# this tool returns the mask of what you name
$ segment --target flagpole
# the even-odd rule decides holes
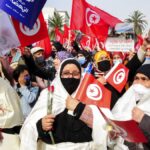
[[[104,78],[107,80],[108,78],[116,68],[119,64],[119,62],[117,62],[111,69],[105,76]]]
[[[98,48],[99,49],[100,49],[98,39],[96,37],[96,45]]]
[[[68,42],[67,49],[69,49],[71,36],[71,30],[69,30],[69,35]]]

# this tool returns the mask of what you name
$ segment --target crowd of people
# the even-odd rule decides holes
[[[26,46],[22,52],[18,49],[12,49],[9,55],[0,57],[0,126],[0,149],[5,150],[11,149],[16,150],[62,150],[66,149],[71,150],[140,150],[150,150],[150,54],[150,44],[145,39],[139,50],[131,50],[128,52],[110,52],[100,49],[97,47],[93,50],[86,50],[80,47],[78,43],[74,41],[69,49],[65,48],[58,42],[54,41],[52,44],[52,51],[50,56],[46,60],[44,57],[44,49],[41,47]],[[147,143],[132,143],[123,139],[118,134],[115,138],[111,138],[110,133],[112,131],[107,129],[107,122],[102,114],[95,105],[88,105],[76,99],[75,96],[77,90],[86,73],[90,73],[106,88],[111,92],[111,104],[109,112],[116,120],[134,120],[138,125],[147,139]],[[129,75],[126,85],[120,93],[111,85],[107,81],[105,77],[107,74],[116,63],[124,64],[129,70]],[[54,90],[50,90],[53,86]]]

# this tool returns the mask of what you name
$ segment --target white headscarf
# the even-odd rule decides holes
[[[135,106],[143,110],[146,114],[150,115],[150,89],[146,88],[140,84],[133,84],[127,91],[118,101],[112,110],[113,115],[115,119],[120,120],[128,120],[132,119],[132,110]],[[136,104],[137,102],[138,100],[138,104]]]

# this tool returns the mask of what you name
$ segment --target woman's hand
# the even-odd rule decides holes
[[[132,111],[132,119],[137,122],[140,123],[144,115],[144,112],[140,109],[136,107],[134,107]]]
[[[105,77],[103,76],[99,76],[99,78],[97,79],[101,84],[105,85],[107,83]]]
[[[53,125],[55,117],[54,115],[50,114],[51,115],[47,115],[43,118],[42,119],[42,128],[44,131],[48,131],[52,129],[53,127]]]
[[[79,101],[73,98],[69,95],[67,98],[66,103],[66,108],[69,110],[75,111],[74,110],[79,103]]]

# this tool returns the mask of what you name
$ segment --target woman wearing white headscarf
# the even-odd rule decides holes
[[[58,75],[51,84],[54,86],[53,101],[52,110],[52,114],[47,115],[48,102],[48,89],[43,90],[40,96],[38,101],[34,107],[28,118],[26,120],[21,131],[20,138],[21,136],[21,145],[20,150],[36,150],[38,146],[39,150],[65,150],[66,148],[69,150],[75,150],[79,149],[84,150],[95,150],[96,148],[99,150],[107,150],[106,141],[107,137],[107,133],[103,127],[106,123],[101,115],[95,106],[90,106],[92,111],[93,117],[92,126],[88,125],[80,119],[87,106],[76,100],[72,98],[80,82],[81,78],[81,68],[78,62],[74,59],[68,59],[63,61],[60,67]],[[52,144],[52,141],[49,135],[49,129],[52,133],[54,138],[55,144]],[[38,138],[41,139],[43,144],[37,146],[37,142]]]

